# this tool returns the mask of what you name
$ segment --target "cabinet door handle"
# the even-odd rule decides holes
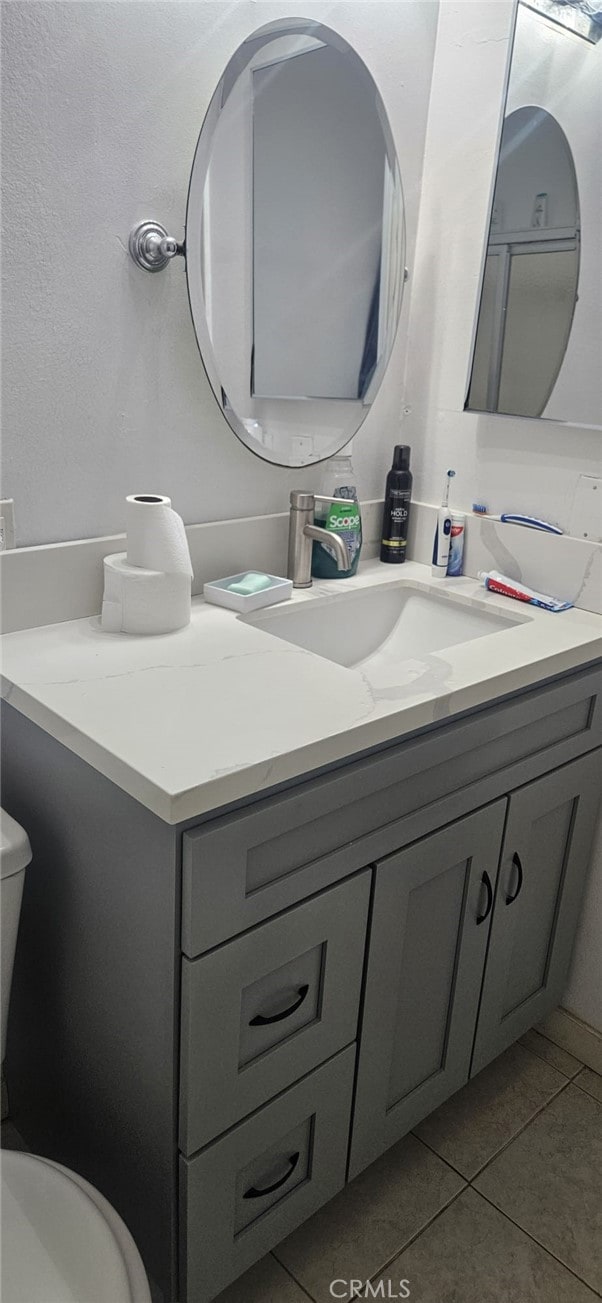
[[[506,894],[506,905],[512,904],[517,898],[522,888],[524,875],[521,860],[518,853],[514,851],[512,858],[512,864],[517,870],[518,877],[515,892]]]
[[[259,1014],[249,1021],[249,1026],[263,1026],[279,1022],[289,1017],[300,1008],[308,993],[310,985],[306,984],[298,988],[297,995],[298,997],[294,1003],[279,1013],[270,1016],[266,1016]]]
[[[486,889],[487,895],[487,899],[485,909],[483,913],[477,916],[476,921],[477,925],[478,925],[484,922],[490,914],[493,903],[493,890],[490,878],[488,873],[484,870],[481,880]]]
[[[262,1189],[251,1187],[243,1194],[243,1199],[251,1199],[264,1197],[274,1192],[284,1185],[289,1180],[297,1165],[300,1157],[300,1153],[298,1150],[288,1158],[289,1168],[282,1178],[270,1186]]]

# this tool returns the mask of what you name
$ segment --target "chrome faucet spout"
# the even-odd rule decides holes
[[[290,496],[289,548],[288,553],[288,578],[292,579],[294,588],[307,588],[312,585],[311,566],[313,540],[325,543],[334,551],[338,571],[345,571],[349,569],[349,558],[346,545],[341,537],[314,524],[315,496],[309,492],[294,490]]]
[[[349,568],[349,559],[346,545],[339,535],[313,524],[306,524],[304,528],[304,533],[309,539],[325,543],[334,550],[338,571],[344,571]]]

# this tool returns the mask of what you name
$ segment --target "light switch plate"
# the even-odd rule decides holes
[[[585,475],[581,475],[578,480],[571,514],[570,531],[571,535],[580,538],[586,538],[594,542],[602,542],[602,478]]]

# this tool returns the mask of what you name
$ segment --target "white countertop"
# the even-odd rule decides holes
[[[579,609],[554,614],[492,595],[473,579],[431,580],[429,567],[407,561],[402,571],[368,560],[354,579],[318,583],[275,611],[358,588],[394,582],[435,589],[521,621],[516,626],[398,665],[395,685],[376,685],[359,669],[348,669],[291,645],[243,622],[235,613],[194,599],[191,626],[176,633],[154,637],[104,633],[96,616],[4,635],[0,640],[3,696],[11,705],[168,823],[193,818],[328,764],[336,762],[602,657],[602,617]]]

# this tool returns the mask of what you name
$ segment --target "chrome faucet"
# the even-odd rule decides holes
[[[293,580],[293,588],[309,588],[312,584],[311,567],[313,539],[326,544],[334,551],[338,570],[345,571],[349,569],[350,563],[347,548],[342,538],[337,534],[315,525],[314,518],[316,497],[307,491],[292,490],[290,496],[290,508],[288,562],[288,578]],[[333,498],[328,501],[338,501]]]

